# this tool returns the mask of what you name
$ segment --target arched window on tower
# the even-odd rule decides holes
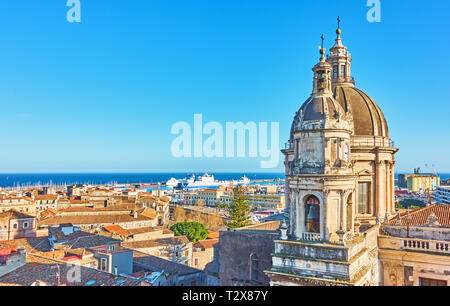
[[[334,66],[333,69],[333,79],[337,79],[338,77],[338,66]]]
[[[256,254],[252,253],[250,256],[250,280],[252,285],[257,285],[260,283],[259,280],[259,263],[258,258]]]
[[[341,65],[341,72],[340,76],[341,78],[345,78],[345,76],[346,72],[345,74],[346,66],[345,65]]]
[[[317,76],[318,80],[317,87],[319,91],[321,91],[325,89],[325,72],[323,71],[319,71]]]
[[[305,218],[306,231],[312,233],[320,233],[320,204],[319,200],[316,196],[312,195],[311,195],[306,199],[305,204],[305,212],[306,220]]]

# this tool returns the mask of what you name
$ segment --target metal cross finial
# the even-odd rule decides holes
[[[340,27],[340,20],[341,22],[340,17],[339,15],[337,19],[338,23],[338,30]]]
[[[322,50],[324,46],[324,37],[322,33],[321,37],[322,43],[321,47],[322,45]]]

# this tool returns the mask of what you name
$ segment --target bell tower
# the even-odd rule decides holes
[[[344,107],[336,100],[333,92],[334,84],[346,84],[352,86],[350,75],[350,57],[340,38],[339,28],[335,46],[331,49],[332,55],[326,60],[323,45],[323,34],[319,61],[313,68],[313,91],[294,116],[288,145],[282,151],[285,156],[286,180],[286,201],[289,218],[288,235],[283,235],[282,240],[275,241],[275,249],[272,258],[272,268],[266,273],[271,280],[271,285],[349,285],[378,284],[377,238],[378,228],[359,224],[357,211],[358,199],[358,176],[355,172],[354,163],[360,156],[352,150],[352,139],[354,132],[354,119],[350,107]],[[340,68],[343,75],[336,74]]]
[[[322,45],[320,49],[320,53],[321,55],[319,63],[313,67],[314,77],[313,90],[313,94],[317,96],[322,95],[332,95],[331,84],[331,66],[326,61],[324,56],[325,50],[323,47],[323,43],[324,39],[323,34],[321,37],[322,41]]]
[[[355,184],[351,164],[350,140],[353,129],[353,120],[351,115],[344,110],[334,98],[331,87],[331,74],[332,66],[324,59],[325,49],[320,47],[320,60],[313,68],[313,90],[311,95],[296,114],[292,128],[289,142],[292,149],[284,150],[285,159],[290,220],[291,225],[289,231],[291,237],[308,241],[317,241],[338,242],[343,239],[338,234],[352,232],[352,228],[346,224],[352,224],[353,220],[347,220],[345,204],[352,193]]]
[[[351,64],[352,60],[351,55],[348,51],[346,47],[342,44],[340,24],[340,17],[338,17],[338,27],[336,31],[337,37],[334,45],[330,50],[330,55],[327,59],[327,61],[332,67],[332,71],[331,78],[333,86],[340,85],[344,85],[352,87],[354,86],[354,80],[351,76]]]

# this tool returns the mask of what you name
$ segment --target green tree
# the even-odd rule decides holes
[[[181,222],[173,225],[170,229],[174,232],[175,236],[181,236],[185,235],[190,241],[195,242],[206,239],[208,237],[209,233],[209,232],[204,225],[198,222]]]
[[[227,212],[228,216],[231,220],[226,224],[230,229],[239,228],[247,226],[251,224],[250,219],[250,215],[252,211],[251,207],[248,203],[247,197],[244,193],[243,188],[238,186],[234,189],[233,196],[233,201],[230,203],[219,203],[217,207],[222,208]]]

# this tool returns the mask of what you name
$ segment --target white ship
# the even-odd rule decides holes
[[[234,185],[232,186],[241,185],[246,185],[250,183],[250,181],[246,176],[242,177],[240,181],[235,180],[229,181],[219,181],[215,180],[214,175],[210,175],[207,173],[201,176],[194,175],[194,174],[183,179],[179,179],[171,178],[166,182],[166,186],[171,187],[176,187],[189,189],[190,188],[213,188],[221,186],[227,186]]]
[[[172,178],[170,179],[166,182],[166,186],[169,187],[174,187],[178,186],[179,182],[180,181],[174,178]]]

